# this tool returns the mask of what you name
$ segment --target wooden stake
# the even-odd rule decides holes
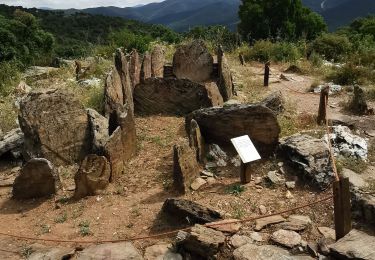
[[[269,82],[270,70],[270,62],[268,61],[265,65],[264,81],[264,86],[267,87],[269,86]]]
[[[318,125],[321,125],[326,123],[327,118],[327,110],[329,91],[329,86],[325,86],[321,91],[319,108],[317,120]]]
[[[352,227],[351,220],[351,208],[350,197],[349,182],[349,178],[342,178],[338,181],[335,181],[333,185],[334,203],[334,218],[335,222],[336,240],[338,240],[342,238],[351,231]]]
[[[240,176],[240,180],[242,184],[246,184],[250,182],[251,180],[251,168],[249,163],[244,164],[246,163],[241,162]]]

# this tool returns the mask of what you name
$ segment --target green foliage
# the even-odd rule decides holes
[[[367,83],[368,81],[375,82],[375,74],[371,71],[373,70],[365,67],[358,66],[350,62],[349,62],[347,63],[341,67],[335,70],[329,75],[328,75],[327,79],[334,82],[334,83],[342,85],[361,84]]]
[[[80,227],[79,231],[82,237],[83,236],[89,236],[91,233],[90,229],[90,225],[89,221],[81,221],[79,224],[79,229]]]
[[[270,38],[293,39],[298,39],[303,37],[307,39],[313,39],[322,32],[326,31],[327,27],[322,17],[319,15],[302,6],[301,0],[281,0],[277,1],[271,0],[242,0],[242,3],[239,8],[239,12],[240,22],[238,28],[240,33],[248,40],[266,39]]]
[[[238,45],[238,38],[235,33],[234,33],[229,30],[224,26],[218,25],[213,26],[199,26],[195,27],[183,35],[189,39],[200,39],[210,43],[215,46],[222,45],[225,51],[231,51],[235,49]]]
[[[250,60],[254,60],[263,62],[270,61],[274,61],[293,62],[299,59],[302,55],[300,50],[296,44],[288,42],[278,42],[274,43],[268,40],[259,40],[250,48],[244,53],[245,59]]]
[[[65,212],[55,218],[55,223],[64,223],[67,219],[67,212]]]
[[[126,50],[131,51],[132,49],[136,49],[140,52],[143,53],[149,49],[150,44],[153,40],[152,36],[146,35],[142,35],[131,32],[127,29],[123,29],[123,30],[115,32],[113,32],[109,35],[109,39],[111,43],[111,45],[115,48],[120,46],[125,48]]]
[[[341,61],[346,58],[352,49],[352,45],[348,37],[344,35],[332,34],[323,34],[317,38],[313,41],[310,47],[310,51],[320,55],[324,57],[325,59],[330,60],[337,61]]]
[[[19,81],[20,77],[19,67],[20,67],[18,63],[14,61],[9,61],[7,62],[0,62],[0,96],[7,96],[12,90]]]
[[[241,194],[241,193],[245,191],[245,187],[243,185],[235,184],[235,185],[228,187],[226,191],[227,193],[237,196]]]

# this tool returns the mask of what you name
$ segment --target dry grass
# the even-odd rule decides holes
[[[1,130],[4,134],[11,130],[17,127],[17,111],[13,104],[14,104],[14,99],[10,96],[6,97],[0,97],[0,137],[1,135]]]

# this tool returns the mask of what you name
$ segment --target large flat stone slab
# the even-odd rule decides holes
[[[338,241],[334,244],[330,246],[330,254],[334,257],[341,259],[348,259],[367,260],[371,260],[375,259],[375,236],[370,236],[363,232],[354,229],[344,237]]]

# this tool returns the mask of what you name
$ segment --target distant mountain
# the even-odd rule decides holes
[[[122,8],[110,6],[106,7],[91,8],[79,10],[70,9],[65,12],[72,13],[80,11],[87,13],[119,17],[136,20],[148,23],[152,23],[165,25],[177,31],[185,31],[192,27],[199,25],[224,25],[235,31],[238,20],[238,10],[241,0],[166,0],[159,3],[153,3],[141,6]],[[320,13],[326,20],[331,31],[348,24],[357,17],[362,17],[371,14],[375,14],[375,0],[302,0],[303,4],[316,12]]]
[[[336,7],[325,9],[321,14],[325,19],[331,31],[335,30],[338,28],[348,24],[357,18],[375,14],[375,0],[335,0],[338,1],[343,1],[343,3],[335,6]]]

